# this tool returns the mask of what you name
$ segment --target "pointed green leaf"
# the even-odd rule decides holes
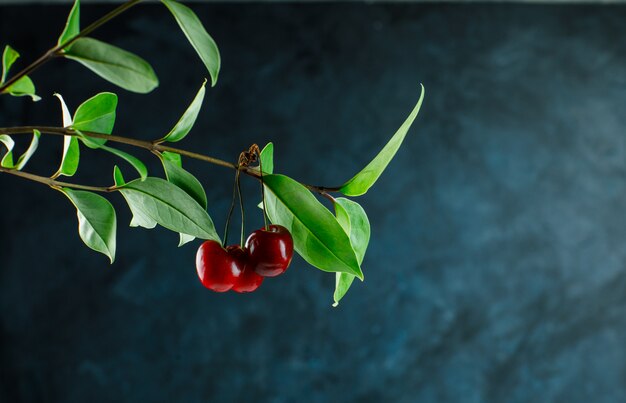
[[[58,40],[58,45],[61,46],[74,37],[79,34],[80,30],[80,0],[76,0],[71,10],[69,15],[65,26],[63,31]]]
[[[195,241],[195,237],[193,236],[182,233],[180,233],[179,236],[179,242],[178,247],[181,247],[188,243],[193,241],[194,239]]]
[[[69,136],[65,135],[64,140],[62,158],[58,171],[51,177],[55,178],[61,175],[71,177],[76,173],[79,165],[80,155],[80,150],[78,138],[74,136]],[[62,109],[63,123],[64,127],[72,127],[72,118],[68,108],[60,94],[55,93],[54,96],[58,98],[61,104]]]
[[[148,172],[147,168],[144,163],[137,158],[130,154],[115,148],[103,145],[99,147],[99,148],[110,153],[115,155],[123,159],[129,163],[136,170],[140,176],[141,180],[145,180],[148,176]]]
[[[324,207],[304,186],[290,178],[282,175],[269,175],[265,177],[267,213],[273,223],[285,226],[291,233],[294,240],[294,248],[307,262],[323,271],[349,273],[363,279],[362,273],[348,236],[329,210]]]
[[[19,158],[16,164],[16,170],[22,170],[37,149],[39,143],[39,139],[41,135],[40,131],[35,129],[33,132],[33,136],[30,144],[28,148]]]
[[[212,86],[215,86],[217,81],[221,63],[219,50],[215,42],[207,32],[196,14],[188,7],[172,0],[161,0],[164,5],[170,10],[181,29],[205,65],[212,79]]]
[[[148,229],[153,229],[158,224],[153,220],[146,216],[143,212],[139,210],[129,203],[128,202],[130,210],[133,215],[130,223],[130,227],[142,227]],[[115,165],[113,174],[114,182],[116,187],[121,187],[126,184],[126,183],[121,171],[117,165]]]
[[[112,205],[104,198],[94,193],[63,188],[62,191],[76,207],[79,225],[79,234],[84,243],[90,248],[104,254],[109,257],[112,264],[115,258],[116,246],[116,214]]]
[[[206,80],[205,80],[192,102],[171,131],[158,142],[177,142],[185,138],[192,128],[196,120],[202,105],[205,94],[205,88]]]
[[[362,264],[369,241],[371,229],[368,218],[363,208],[357,203],[345,198],[336,198],[334,204],[337,220],[347,234],[349,235],[351,243],[359,264]],[[343,273],[336,273],[336,283],[334,295],[334,302],[333,306],[336,307],[341,299],[345,296],[354,279],[353,274]]]
[[[129,91],[140,93],[148,93],[158,86],[158,79],[154,71],[148,62],[134,54],[109,44],[90,38],[80,38],[65,50],[64,57],[77,61],[104,79]]]
[[[174,164],[179,167],[182,167],[182,159],[181,155],[176,153],[165,151],[161,153],[161,155],[162,159],[166,160]]]
[[[6,81],[8,72],[13,64],[20,56],[18,52],[8,45],[6,45],[3,52],[2,61],[2,74],[0,78],[0,85]]]
[[[115,186],[120,187],[122,186],[126,183],[122,173],[120,169],[116,164],[114,167],[113,177],[115,185]]]
[[[114,93],[104,92],[96,95],[82,103],[77,109],[74,115],[72,127],[78,131],[92,132],[108,134],[112,132],[114,126],[116,115],[117,97]],[[80,138],[86,146],[96,149],[106,143],[106,139],[88,137],[83,134]]]
[[[138,213],[168,229],[177,232],[191,235],[201,239],[209,239],[219,241],[213,222],[206,211],[190,196],[181,189],[168,181],[159,178],[149,177],[145,181],[135,180],[130,182],[118,189],[126,200],[134,214]]]
[[[266,174],[272,174],[274,169],[273,154],[274,150],[274,146],[272,142],[269,142],[263,149],[260,154],[260,158],[263,172]]]
[[[195,200],[202,208],[207,209],[207,198],[205,190],[199,180],[193,175],[187,171],[173,163],[166,160],[162,160],[166,176],[169,181],[183,190]]]
[[[27,76],[23,76],[18,80],[3,91],[4,92],[16,97],[27,96],[31,97],[32,101],[36,102],[42,99],[36,95],[36,90],[34,84],[31,79]]]
[[[421,89],[422,89],[420,97],[416,105],[406,120],[377,156],[361,171],[343,185],[339,190],[344,194],[350,196],[359,196],[365,194],[370,187],[375,183],[397,152],[413,122],[417,116],[423,101],[425,91],[422,84]]]
[[[12,152],[15,144],[13,139],[7,135],[0,135],[0,142],[5,146],[7,150],[4,155],[0,162],[0,166],[7,168],[14,168],[15,166],[13,162],[13,154]]]

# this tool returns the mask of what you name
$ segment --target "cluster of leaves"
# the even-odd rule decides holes
[[[206,193],[197,178],[182,167],[182,156],[174,152],[155,149],[163,165],[165,179],[149,175],[145,164],[134,156],[107,144],[107,137],[112,133],[116,119],[117,95],[108,92],[98,94],[84,102],[71,114],[61,95],[55,94],[61,103],[64,126],[67,130],[59,168],[51,178],[74,176],[79,166],[81,145],[111,153],[126,162],[138,174],[134,180],[126,181],[119,166],[113,166],[114,185],[104,191],[121,193],[132,213],[131,226],[152,229],[158,225],[180,234],[179,247],[197,238],[220,241],[209,213]],[[336,273],[335,304],[345,295],[355,278],[364,279],[362,265],[370,237],[370,224],[365,211],[358,203],[345,197],[333,198],[326,194],[332,201],[334,212],[322,204],[314,192],[325,193],[323,189],[308,187],[287,176],[274,173],[274,146],[270,142],[261,152],[261,164],[251,169],[255,176],[263,175],[265,190],[265,209],[271,222],[285,226],[293,235],[295,251],[311,265],[323,271]],[[148,92],[158,86],[158,79],[148,62],[129,52],[92,38],[82,37],[79,25],[80,3],[76,0],[56,47],[62,56],[79,62],[103,78],[129,91]],[[96,193],[75,187],[52,186],[67,197],[77,209],[80,237],[87,246],[108,256],[112,263],[115,259],[117,221],[115,209],[107,199]],[[401,145],[420,108],[424,94],[423,86],[421,96],[409,116],[391,139],[366,167],[336,190],[345,196],[354,197],[364,195],[381,175]],[[172,0],[163,0],[207,68],[214,86],[220,69],[220,56],[216,45],[191,9]],[[205,95],[206,80],[175,126],[154,144],[178,142],[186,137],[196,121]],[[22,170],[36,149],[41,132],[35,131],[29,149],[15,161],[12,154],[14,143],[9,135],[0,135],[0,141],[6,149],[0,164],[5,169]],[[29,95],[36,99],[34,84],[26,75],[4,91],[13,95]],[[8,70],[19,55],[7,45],[4,52],[2,82],[6,79]]]

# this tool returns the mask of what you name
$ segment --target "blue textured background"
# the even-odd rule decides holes
[[[177,236],[164,230],[147,231],[126,228],[130,217],[122,199],[113,194],[119,217],[118,259],[115,265],[80,244],[73,207],[61,195],[42,186],[4,175],[0,179],[0,401],[5,402],[231,402],[626,402],[626,141],[626,8],[618,6],[426,5],[266,5],[194,5],[222,50],[223,67],[218,87],[209,90],[201,117],[183,147],[231,160],[252,142],[275,141],[277,170],[304,181],[334,186],[361,168],[396,130],[418,98],[419,81],[428,89],[424,107],[402,149],[372,192],[359,199],[369,213],[373,231],[370,250],[363,264],[367,282],[355,284],[338,309],[331,308],[334,276],[314,270],[297,257],[285,276],[267,281],[251,295],[217,295],[202,288],[195,275],[195,244],[177,249]],[[151,5],[139,7],[96,34],[153,62],[162,86],[148,97],[128,93],[104,83],[79,65],[57,59],[32,75],[44,100],[37,102],[0,98],[0,123],[4,126],[28,123],[60,124],[59,106],[51,93],[61,92],[72,109],[97,91],[112,90],[120,94],[117,134],[152,140],[170,129],[207,74],[165,9]],[[50,46],[63,25],[68,6],[0,7],[0,38],[31,60]],[[210,212],[221,229],[229,202],[232,171],[188,160],[185,166],[199,176],[207,188]],[[115,159],[86,149],[78,182],[106,185]],[[47,137],[29,170],[50,175],[59,159],[60,139]],[[251,229],[259,225],[257,184],[246,181]],[[83,21],[92,20],[109,8],[90,5],[83,10]],[[160,167],[149,154],[141,154],[156,175]]]

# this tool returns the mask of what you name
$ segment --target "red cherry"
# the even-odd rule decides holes
[[[248,253],[238,245],[231,245],[226,248],[227,252],[233,256],[243,264],[243,270],[240,276],[236,280],[235,284],[233,285],[232,290],[239,293],[246,293],[255,291],[261,284],[264,278],[256,273],[253,266],[250,263],[250,259]]]
[[[236,254],[230,252],[223,248],[219,242],[211,240],[204,242],[198,250],[196,257],[196,265],[198,276],[203,285],[207,288],[217,292],[225,292],[229,290],[234,286],[244,269],[244,261],[238,258]]]
[[[287,228],[279,225],[270,225],[267,229],[263,228],[255,231],[249,236],[246,242],[246,248],[250,257],[250,261],[257,273],[262,276],[267,277],[272,277],[280,275],[286,271],[291,261],[293,254],[293,239]]]

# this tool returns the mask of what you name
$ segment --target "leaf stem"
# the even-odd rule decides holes
[[[153,153],[166,151],[174,153],[220,166],[236,170],[260,180],[261,176],[257,170],[205,155],[186,150],[163,145],[156,142],[100,133],[81,131],[82,135],[89,137],[104,139],[114,142],[133,146],[145,149]],[[19,126],[17,127],[0,128],[0,134],[14,135],[17,134],[32,134],[33,130],[37,130],[43,134],[47,134],[63,136],[80,136],[77,132],[69,128],[44,126]],[[329,197],[328,192],[336,192],[341,189],[338,187],[328,187],[303,184],[307,188],[312,191],[320,194],[325,197]]]
[[[111,192],[117,189],[115,186],[107,187],[100,187],[83,185],[59,181],[55,180],[51,178],[37,175],[21,171],[15,169],[11,169],[0,167],[0,172],[9,174],[47,185],[50,187],[58,189],[65,187],[82,190],[92,191],[99,192]]]
[[[36,60],[6,81],[4,84],[0,85],[0,94],[21,78],[29,74],[53,58],[60,55],[60,51],[71,45],[79,39],[86,36],[115,17],[132,7],[142,0],[130,0],[100,18],[82,30],[75,36],[62,43],[57,45],[46,52]]]

